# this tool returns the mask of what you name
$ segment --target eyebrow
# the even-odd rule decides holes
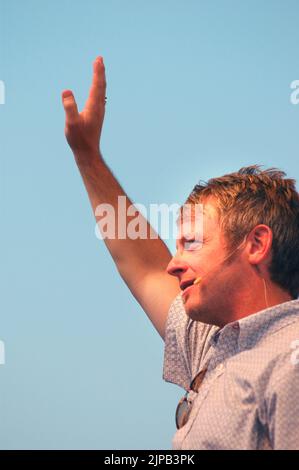
[[[176,220],[176,223],[178,226],[181,220],[181,211]],[[205,207],[203,207],[203,209],[202,213],[205,214],[207,213],[205,209]]]

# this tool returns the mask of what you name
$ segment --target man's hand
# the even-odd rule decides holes
[[[105,112],[105,101],[106,85],[105,70],[102,57],[97,57],[93,65],[93,78],[88,99],[82,112],[79,113],[75,99],[71,90],[64,90],[62,93],[62,101],[66,115],[65,130],[65,134],[68,142],[74,154],[93,154],[99,152],[99,144],[103,123]]]

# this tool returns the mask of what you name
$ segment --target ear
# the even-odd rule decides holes
[[[273,238],[273,234],[272,230],[269,226],[262,224],[255,226],[250,233],[247,238],[248,244],[247,243],[248,251],[248,261],[253,265],[267,265],[271,256],[271,251]]]

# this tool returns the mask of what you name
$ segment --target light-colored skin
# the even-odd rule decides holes
[[[94,215],[97,206],[102,203],[110,204],[117,210],[118,196],[126,196],[127,206],[133,204],[104,161],[100,148],[100,141],[105,113],[105,101],[106,87],[105,68],[101,57],[97,57],[93,65],[93,77],[89,95],[83,110],[79,114],[74,96],[71,90],[62,91],[62,100],[66,115],[65,134],[73,153],[87,191]],[[171,258],[171,254],[162,239],[139,239],[133,240],[128,239],[105,239],[106,245],[115,263],[119,273],[128,287],[147,315],[162,338],[164,337],[167,314],[171,303],[180,290],[177,280],[166,273],[166,268]],[[151,225],[147,224],[149,233]],[[128,218],[127,223],[133,218]]]
[[[194,287],[184,294],[186,311],[191,318],[222,326],[227,323],[265,308],[263,286],[260,274],[265,277],[268,287],[269,307],[291,299],[286,293],[270,282],[267,272],[267,265],[270,255],[272,232],[267,226],[258,226],[249,236],[246,247],[228,268],[217,263],[225,256],[224,240],[219,229],[214,207],[212,203],[205,205],[206,214],[204,218],[204,235],[207,239],[202,249],[195,253],[183,251],[180,240],[177,253],[173,260],[167,247],[161,239],[105,239],[106,245],[115,263],[119,273],[151,321],[162,338],[164,338],[168,309],[175,296],[181,291],[176,278],[181,281],[187,278],[194,278],[213,268],[213,272],[207,274],[200,285]],[[105,102],[106,86],[105,69],[102,58],[98,56],[93,65],[93,77],[90,92],[84,108],[79,114],[72,90],[65,90],[62,94],[62,100],[66,115],[65,134],[84,182],[94,215],[97,206],[102,203],[109,203],[117,210],[118,196],[126,196],[127,206],[133,204],[105,162],[100,150],[100,141],[105,113]],[[149,233],[151,226],[147,224]]]
[[[182,294],[186,312],[190,318],[222,327],[226,324],[237,320],[272,306],[291,300],[291,296],[269,279],[268,266],[271,259],[272,231],[267,225],[257,225],[247,236],[240,248],[230,258],[223,262],[224,258],[229,254],[226,247],[226,241],[221,229],[215,199],[209,198],[204,204],[203,227],[203,241],[202,245],[197,244],[200,237],[192,227],[186,234],[182,225],[181,236],[177,241],[177,251],[167,268],[168,273],[178,278],[179,282],[203,277],[199,285],[194,285]],[[186,238],[189,240],[194,238],[194,250],[190,241],[186,250]],[[267,293],[265,294],[263,277],[265,281]]]

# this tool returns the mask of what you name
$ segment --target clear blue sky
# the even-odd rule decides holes
[[[95,221],[78,171],[64,137],[64,116],[60,96],[63,89],[70,88],[75,92],[79,106],[84,104],[90,84],[92,60],[102,54],[106,65],[108,102],[101,146],[104,157],[132,199],[140,203],[182,203],[198,180],[221,175],[255,163],[282,168],[291,176],[298,179],[299,127],[299,107],[290,103],[290,83],[298,78],[299,6],[298,0],[125,0],[0,0],[0,78],[6,85],[6,104],[0,106],[1,162],[1,288],[0,339],[6,343],[6,364],[0,367],[0,445],[2,449],[58,448],[139,449],[169,449],[175,428],[174,416],[176,405],[184,391],[162,381],[163,343],[142,310],[120,278],[105,245],[94,236]],[[173,252],[174,239],[167,244]]]

